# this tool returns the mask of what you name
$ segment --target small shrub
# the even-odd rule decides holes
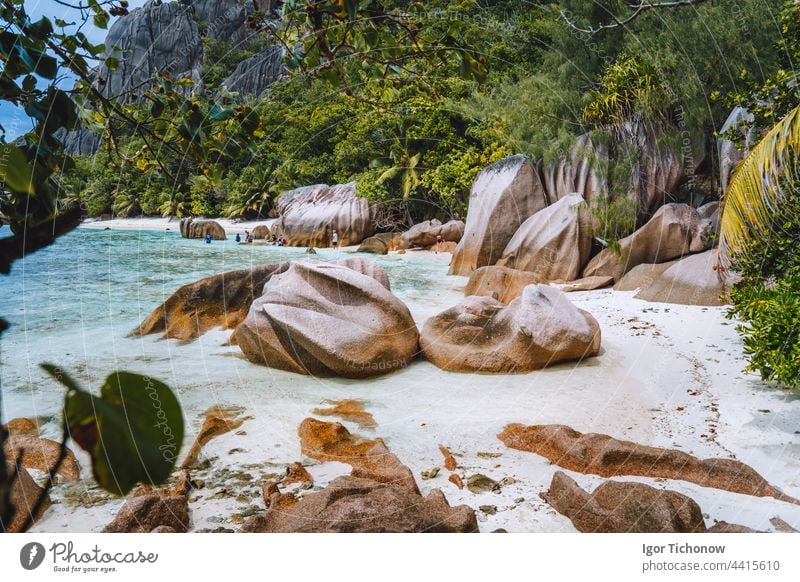
[[[758,372],[764,381],[774,381],[782,385],[795,388],[800,387],[800,342],[798,336],[800,332],[800,275],[794,273],[780,280],[769,279],[762,283],[736,285],[731,293],[733,306],[729,312],[728,317],[738,316],[745,322],[737,326],[737,331],[743,336],[744,351],[749,360],[746,371]]]
[[[790,191],[773,218],[770,233],[766,240],[754,240],[734,256],[734,268],[743,278],[731,291],[732,306],[728,313],[728,318],[739,317],[743,322],[736,328],[742,336],[749,362],[746,370],[759,373],[762,379],[795,388],[800,387],[800,272],[800,256],[796,251],[797,242],[800,238],[800,193],[796,189]]]

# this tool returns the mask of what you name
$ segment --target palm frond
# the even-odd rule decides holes
[[[724,194],[721,208],[719,256],[719,264],[727,273],[733,255],[753,241],[764,240],[768,237],[774,212],[785,196],[785,191],[793,185],[798,178],[796,154],[800,146],[800,106],[793,110],[777,123],[738,165]]]
[[[393,179],[401,173],[404,169],[403,167],[398,165],[390,168],[383,172],[376,180],[376,184],[380,185],[385,182]]]

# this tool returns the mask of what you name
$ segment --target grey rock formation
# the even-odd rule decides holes
[[[273,46],[253,56],[240,62],[232,74],[221,83],[230,91],[238,93],[243,99],[261,97],[270,86],[284,75],[286,70],[283,64],[283,56],[282,49],[277,46]]]
[[[410,246],[414,245],[418,246],[427,247],[436,244],[438,235],[444,241],[450,241],[458,243],[463,236],[465,226],[464,222],[457,220],[451,220],[443,224],[439,220],[434,218],[414,225],[401,236],[406,246]]]
[[[587,204],[579,192],[561,197],[561,199],[533,215],[522,223],[505,248],[497,266],[531,272],[537,275],[538,282],[569,281],[577,279],[591,257],[592,243],[591,218]]]
[[[198,21],[204,29],[204,33],[212,38],[227,39],[236,43],[247,37],[247,18],[253,11],[253,2],[244,0],[181,0],[181,4],[191,7]]]
[[[737,106],[730,113],[720,130],[720,138],[717,143],[720,165],[720,182],[721,192],[725,192],[733,172],[739,162],[749,153],[749,149],[756,140],[755,129],[749,126],[754,120],[753,116],[745,107]],[[738,132],[743,142],[738,145],[728,138],[730,131]]]
[[[619,241],[617,249],[606,248],[593,258],[584,269],[583,276],[611,276],[618,282],[623,275],[638,265],[645,263],[661,263],[681,257],[687,254],[701,252],[710,248],[712,241],[705,236],[705,230],[700,229],[700,216],[696,210],[685,204],[670,203],[662,206],[644,226]]]
[[[547,195],[537,171],[526,157],[518,155],[504,158],[484,168],[475,179],[471,190],[464,234],[454,252],[449,274],[468,276],[477,268],[495,264],[501,257],[506,246],[521,224],[528,218],[548,205]]]
[[[91,130],[83,128],[68,130],[62,127],[54,135],[64,146],[65,152],[70,155],[93,155],[100,148],[101,138],[99,134]]]
[[[420,347],[426,359],[441,369],[455,372],[488,373],[525,373],[564,361],[581,360],[598,354],[601,342],[601,331],[598,323],[592,315],[571,303],[564,293],[550,285],[528,285],[507,307],[489,296],[468,296],[455,306],[427,319],[420,336]]]
[[[279,218],[273,227],[273,232],[280,236],[286,236],[289,246],[304,246],[322,248],[332,246],[332,232],[337,231],[339,245],[344,246],[357,244],[374,233],[374,214],[367,200],[357,196],[355,182],[346,184],[329,186],[322,184],[303,187],[282,193],[276,204]]]
[[[647,218],[664,205],[670,194],[674,194],[679,187],[693,176],[705,158],[705,152],[702,141],[688,132],[681,134],[681,143],[679,147],[667,140],[663,130],[656,127],[649,127],[640,120],[631,120],[624,124],[624,130],[618,138],[618,147],[624,147],[633,153],[638,151],[638,157],[630,164],[628,195],[636,204],[640,218]]]
[[[571,193],[578,193],[587,201],[597,194],[604,192],[607,188],[605,174],[600,169],[607,160],[608,156],[607,149],[603,146],[593,144],[588,134],[584,134],[577,138],[569,154],[558,161],[544,164],[541,170],[542,178],[551,205]]]
[[[104,96],[125,101],[142,90],[152,78],[164,72],[174,79],[188,77],[194,81],[191,91],[202,92],[201,69],[203,48],[201,35],[190,7],[178,2],[163,2],[159,0],[149,0],[145,5],[118,19],[110,29],[105,41],[106,47],[105,58],[113,56],[118,60],[118,65],[114,71],[104,64],[100,67],[98,85]]]
[[[639,291],[635,297],[646,301],[687,305],[717,306],[726,304],[729,290],[728,286],[720,277],[717,270],[718,257],[716,252],[712,250],[686,257],[676,262],[667,269],[650,284]]]

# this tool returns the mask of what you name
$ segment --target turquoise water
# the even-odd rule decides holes
[[[344,256],[345,252],[322,249],[317,256],[307,255],[304,248],[240,245],[232,239],[207,244],[203,241],[182,239],[177,231],[109,230],[80,228],[62,237],[54,244],[15,263],[11,275],[0,278],[0,314],[12,325],[0,339],[0,380],[3,392],[2,417],[52,413],[58,409],[61,390],[41,374],[37,364],[47,361],[61,365],[95,387],[113,369],[140,369],[146,371],[155,366],[162,375],[173,375],[178,386],[203,386],[208,374],[204,367],[230,367],[230,354],[192,351],[173,342],[157,342],[158,338],[129,338],[130,331],[181,285],[215,274],[265,263],[313,258],[329,260]],[[436,260],[415,259],[413,252],[406,255],[369,256],[387,269],[394,292],[406,302],[436,307],[442,295],[458,278],[445,277],[447,258],[441,256]],[[196,358],[197,375],[191,367],[187,373],[186,362]],[[10,234],[7,227],[2,227],[0,237]],[[164,353],[164,362],[151,364]],[[427,313],[417,318],[420,325]]]
[[[231,239],[207,244],[203,241],[184,239],[175,232],[78,229],[59,239],[56,244],[15,263],[11,275],[0,280],[3,291],[0,301],[0,314],[15,327],[8,335],[23,332],[37,334],[74,325],[96,325],[101,321],[130,323],[132,327],[179,286],[210,275],[266,263],[309,258],[304,248],[240,245]],[[428,284],[428,271],[394,256],[370,256],[388,270],[394,290],[399,293]],[[321,249],[315,258],[334,259],[344,253]],[[8,227],[2,227],[0,236],[8,233]]]

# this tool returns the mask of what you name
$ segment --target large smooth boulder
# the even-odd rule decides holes
[[[437,236],[441,236],[442,240],[458,243],[464,235],[465,223],[459,220],[451,220],[444,224],[437,219],[433,219],[416,224],[403,234],[402,239],[406,246],[417,246],[428,247],[437,243]]]
[[[384,255],[391,251],[394,251],[403,248],[408,248],[403,240],[401,233],[379,233],[367,238],[363,240],[356,252],[359,252]]]
[[[418,347],[418,331],[408,308],[388,290],[386,286],[368,274],[364,274],[344,265],[311,260],[292,263],[288,270],[271,278],[264,287],[263,294],[253,302],[246,318],[234,333],[233,338],[249,360],[272,367],[303,374],[357,378],[376,376],[404,367],[414,358]],[[376,276],[383,270],[373,264],[372,269]],[[372,263],[362,258],[360,264],[367,265]]]
[[[285,272],[289,267],[289,262],[255,266],[250,269],[244,269],[211,276],[183,286],[173,293],[163,304],[158,307],[133,331],[133,335],[145,335],[153,333],[163,333],[164,338],[172,338],[185,341],[196,338],[213,328],[233,329],[244,320],[254,300],[261,295],[265,283],[275,274]]]
[[[744,106],[735,106],[720,129],[717,145],[719,158],[720,185],[722,193],[726,192],[731,177],[739,162],[747,156],[752,146],[758,139],[753,123],[755,117]],[[730,133],[738,134],[738,144],[731,139]]]
[[[717,268],[718,260],[717,254],[714,250],[686,257],[674,263],[659,276],[655,278],[651,284],[641,289],[635,297],[646,301],[690,305],[717,306],[727,303],[726,297],[729,290],[719,276]]]
[[[182,237],[192,239],[204,239],[207,235],[211,235],[212,240],[227,240],[225,229],[217,222],[213,220],[203,219],[184,218],[180,220],[179,225],[180,233]]]
[[[548,205],[547,195],[536,170],[526,157],[518,155],[505,158],[492,164],[481,171],[472,186],[464,234],[453,254],[449,274],[466,276],[479,267],[495,264],[520,225],[532,215]]]
[[[592,248],[591,218],[587,204],[579,194],[570,194],[530,217],[520,226],[507,245],[496,265],[534,273],[540,282],[546,282],[559,280],[570,281],[579,278],[582,270],[589,260]]]
[[[61,443],[49,439],[27,434],[17,434],[9,436],[5,443],[4,450],[6,459],[14,459],[20,467],[27,469],[34,469],[48,474],[56,465],[57,460],[61,455]],[[60,477],[70,480],[78,480],[80,476],[80,466],[72,450],[66,447],[60,466],[57,473]]]
[[[386,272],[382,267],[372,260],[365,257],[355,256],[350,256],[334,261],[331,264],[341,265],[373,279],[379,283],[387,290],[391,291],[390,281]]]
[[[577,138],[568,155],[562,156],[559,160],[543,163],[541,171],[545,188],[550,202],[554,203],[565,197],[575,193],[579,194],[584,200],[589,201],[596,195],[604,192],[607,188],[604,172],[600,169],[607,159],[607,149],[601,145],[594,145],[588,134],[583,134]]]
[[[620,240],[617,248],[606,248],[590,261],[583,272],[583,276],[612,276],[616,282],[632,268],[643,263],[660,263],[675,259],[692,252],[699,252],[706,249],[711,244],[704,240],[699,229],[700,218],[696,210],[685,204],[670,203],[661,207],[646,224],[627,237]]]
[[[599,352],[601,337],[600,327],[592,315],[575,307],[561,290],[545,285],[530,285],[507,306],[492,298],[472,296],[466,298],[456,306],[428,319],[425,324],[420,339],[420,346],[426,358],[442,369],[460,372],[510,373],[527,372],[568,360],[578,360],[595,355]]]
[[[487,266],[474,270],[470,276],[464,291],[464,296],[485,296],[490,297],[505,304],[509,303],[520,295],[523,289],[529,285],[543,282],[537,274],[499,266]]]
[[[332,246],[332,231],[337,230],[339,245],[346,246],[357,244],[374,233],[375,228],[373,213],[367,200],[356,195],[355,181],[347,184],[334,186],[318,185],[299,188],[282,194],[277,203],[279,217],[274,228],[275,232],[282,233],[287,239],[289,245],[323,248]]]
[[[251,234],[254,240],[262,240],[270,238],[272,232],[270,226],[266,224],[260,224],[255,226],[251,232]]]
[[[669,261],[664,263],[659,263],[653,264],[645,263],[638,265],[623,275],[620,279],[614,286],[614,290],[621,291],[634,291],[648,287],[668,269],[677,262],[675,261]]]
[[[644,483],[605,481],[590,493],[581,488],[576,482],[561,471],[556,471],[545,499],[559,512],[570,519],[577,530],[584,533],[702,533],[707,530],[701,509],[695,501],[684,495],[673,491],[657,489]]]
[[[559,289],[566,293],[584,291],[589,291],[606,287],[613,284],[613,278],[606,276],[591,276],[567,282],[565,281],[559,281],[553,282]]]
[[[246,532],[309,532],[349,532],[372,533],[386,532],[405,533],[467,533],[479,531],[474,511],[465,505],[451,507],[440,490],[434,489],[424,497],[415,492],[367,479],[351,476],[343,476],[335,479],[325,488],[298,498],[288,493],[282,493],[275,487],[269,490],[266,514],[254,516],[246,522],[241,531]]]

